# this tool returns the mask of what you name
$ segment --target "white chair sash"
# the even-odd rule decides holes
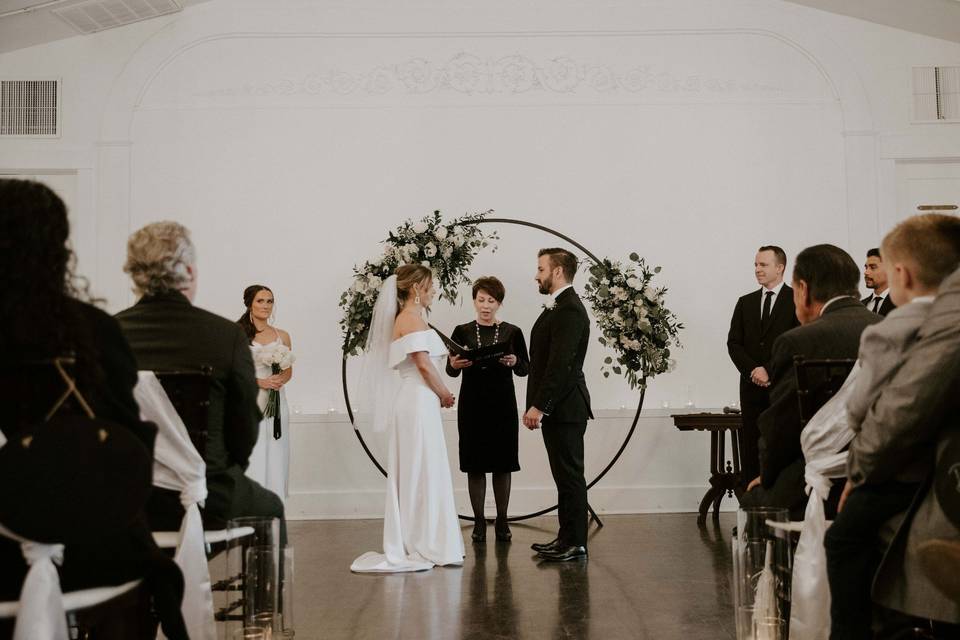
[[[23,555],[29,567],[21,589],[19,609],[14,629],[13,640],[68,640],[66,616],[58,573],[54,563],[61,564],[64,548],[62,544],[43,544],[27,540],[17,535],[0,525],[0,534],[15,541],[20,542]]]
[[[801,434],[801,445],[806,462],[805,471],[806,489],[809,495],[802,530],[795,554],[792,578],[790,634],[791,640],[822,640],[830,635],[830,593],[826,568],[826,554],[823,546],[826,524],[823,502],[828,498],[832,484],[830,479],[845,476],[847,452],[843,450],[856,435],[849,426],[846,405],[861,367],[856,363],[839,391],[825,403],[804,428]]]
[[[182,612],[189,635],[194,640],[215,640],[216,636],[213,608],[213,602],[203,527],[199,507],[207,496],[205,464],[193,445],[186,428],[153,371],[140,371],[134,395],[140,407],[142,418],[155,423],[159,429],[155,445],[154,486],[178,491],[186,513],[181,523],[176,551],[174,557],[184,576],[185,587],[182,608]],[[165,636],[159,631],[158,638],[162,640]]]

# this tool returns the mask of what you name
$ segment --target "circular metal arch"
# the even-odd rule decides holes
[[[487,218],[463,222],[464,225],[491,224],[496,223],[530,227],[537,229],[561,239],[581,250],[595,264],[599,264],[600,260],[591,252],[582,245],[569,237],[545,226],[521,220],[505,218]],[[385,478],[387,473],[368,446],[358,428],[350,401],[347,383],[347,363],[349,356],[344,353],[341,370],[343,395],[349,419],[359,442],[368,457]],[[617,452],[599,474],[586,485],[588,490],[598,483],[609,471],[621,457],[636,429],[642,410],[646,387],[646,377],[641,380],[641,390],[638,405],[630,428]],[[508,521],[520,521],[544,515],[557,509],[558,505],[554,505],[535,512],[516,516],[508,517]],[[475,521],[473,517],[460,514],[458,518],[468,521]]]

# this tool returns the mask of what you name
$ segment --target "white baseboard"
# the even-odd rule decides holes
[[[696,512],[708,487],[702,486],[635,486],[631,487],[597,487],[589,491],[589,501],[598,514],[677,513]],[[358,519],[383,518],[384,491],[345,490],[337,491],[299,492],[289,495],[286,502],[286,512],[288,520]],[[557,492],[552,487],[538,488],[516,488],[511,492],[510,515],[517,515],[537,511],[555,504]],[[454,493],[460,513],[469,513],[469,501],[465,490],[459,490]],[[736,498],[725,498],[721,504],[721,511],[735,511],[737,506]]]

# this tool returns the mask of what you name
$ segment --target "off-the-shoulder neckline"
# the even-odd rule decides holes
[[[409,336],[414,335],[420,333],[426,333],[434,331],[431,327],[427,329],[410,332],[393,340],[393,344],[394,343],[398,342]]]

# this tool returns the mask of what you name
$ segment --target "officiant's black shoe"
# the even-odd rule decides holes
[[[557,538],[551,541],[546,543],[534,543],[531,545],[531,549],[538,553],[545,551],[555,551],[563,546]]]
[[[540,557],[549,562],[561,562],[579,560],[587,558],[587,549],[583,546],[567,546],[552,552],[546,551],[539,552]]]
[[[472,542],[485,542],[486,538],[486,523],[484,520],[474,524],[474,529],[471,535]]]
[[[512,535],[506,519],[497,518],[495,522],[495,535],[497,541],[506,542],[511,541]]]

